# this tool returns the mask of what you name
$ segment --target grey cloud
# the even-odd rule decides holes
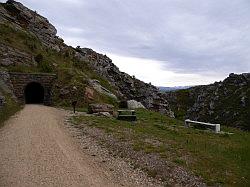
[[[178,72],[210,74],[216,74],[234,72],[241,72],[250,71],[250,34],[250,2],[247,0],[208,0],[191,0],[187,1],[179,0],[129,0],[125,1],[119,0],[111,0],[107,1],[99,0],[61,0],[51,1],[23,0],[22,3],[38,11],[50,20],[59,30],[59,34],[67,38],[71,38],[80,42],[79,45],[119,55],[158,60],[164,62],[166,70],[172,70]]]

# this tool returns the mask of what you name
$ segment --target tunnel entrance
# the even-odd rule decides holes
[[[43,86],[39,83],[33,82],[31,83],[30,83],[26,86],[25,91],[25,103],[28,104],[43,104],[44,102],[44,90]]]

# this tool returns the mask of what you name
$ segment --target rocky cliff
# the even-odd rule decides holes
[[[170,109],[167,100],[159,90],[152,85],[143,82],[120,71],[112,62],[112,60],[105,55],[99,54],[91,49],[78,47],[74,48],[66,45],[62,39],[56,36],[57,30],[48,20],[40,15],[36,12],[29,9],[20,3],[12,0],[9,0],[5,3],[0,3],[0,23],[1,29],[0,34],[0,66],[9,71],[31,71],[54,72],[58,74],[58,80],[55,89],[56,100],[68,99],[71,87],[77,87],[81,90],[79,95],[79,99],[84,100],[86,95],[93,92],[93,86],[91,83],[93,79],[98,79],[101,87],[105,88],[106,92],[110,92],[109,95],[115,94],[119,100],[124,100],[133,99],[142,103],[145,107],[168,115],[174,117],[173,113]],[[109,99],[104,100],[109,102]]]
[[[117,92],[121,99],[126,100],[131,100],[133,99],[142,103],[146,108],[161,112],[161,113],[165,113],[170,116],[174,117],[173,111],[169,110],[169,106],[167,100],[163,96],[164,94],[160,92],[158,88],[150,84],[145,83],[123,72],[120,72],[117,66],[112,63],[112,60],[105,55],[99,54],[90,49],[86,48],[78,48],[77,50],[80,54],[80,59],[89,61],[94,70],[104,77],[116,88]]]
[[[174,111],[176,115],[176,117],[181,119],[188,118],[194,120],[204,121],[208,122],[217,123],[228,126],[237,127],[244,129],[250,130],[250,73],[245,73],[237,75],[232,73],[224,81],[215,83],[210,85],[200,86],[193,87],[189,89],[172,92],[167,92],[167,98],[170,103],[171,107]]]

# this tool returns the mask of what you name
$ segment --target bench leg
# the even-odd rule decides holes
[[[185,121],[185,127],[188,128],[189,127],[189,123]]]
[[[219,133],[220,131],[220,124],[216,124],[215,127],[215,133]]]

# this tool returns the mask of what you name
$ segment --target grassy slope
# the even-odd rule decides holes
[[[217,184],[238,185],[240,186],[250,184],[250,143],[250,134],[239,130],[224,128],[221,129],[235,133],[231,135],[221,135],[194,129],[187,129],[183,127],[183,122],[178,120],[172,119],[158,113],[140,110],[136,113],[139,119],[134,126],[129,122],[122,121],[101,117],[85,117],[87,116],[78,117],[74,119],[76,123],[86,123],[91,127],[95,127],[103,129],[108,133],[110,133],[117,137],[117,140],[128,141],[132,143],[134,150],[143,150],[145,154],[154,152],[159,154],[163,158],[190,170],[194,173],[203,177],[206,182],[211,185]],[[162,143],[159,147],[144,141],[149,138],[154,139]],[[131,136],[127,136],[128,129],[132,132]]]
[[[6,101],[6,103],[4,107],[2,108],[0,108],[0,127],[4,126],[3,125],[5,120],[6,120],[20,110],[22,107],[12,99],[10,95],[6,94],[4,94]],[[0,91],[3,92],[1,89],[0,87]]]
[[[37,37],[31,33],[20,30],[15,29],[10,25],[0,24],[0,41],[4,44],[20,50],[32,55],[36,60],[38,56],[43,56],[38,61],[38,65],[34,66],[31,62],[31,66],[10,66],[6,68],[10,71],[19,72],[34,72],[55,73],[59,76],[56,83],[60,88],[54,88],[54,101],[55,105],[64,106],[70,106],[71,100],[70,95],[63,99],[59,97],[59,93],[61,88],[66,87],[78,86],[78,93],[77,97],[79,101],[78,105],[82,107],[88,104],[84,100],[84,91],[87,84],[87,79],[98,79],[103,86],[112,91],[114,91],[113,87],[109,83],[109,82],[101,77],[90,68],[88,64],[90,62],[80,62],[76,60],[72,54],[75,51],[71,48],[67,48],[69,49],[63,53],[59,53],[53,50],[44,47]],[[116,101],[109,97],[96,92],[94,95],[94,100],[91,102],[99,102],[108,103],[112,104],[117,105]]]

